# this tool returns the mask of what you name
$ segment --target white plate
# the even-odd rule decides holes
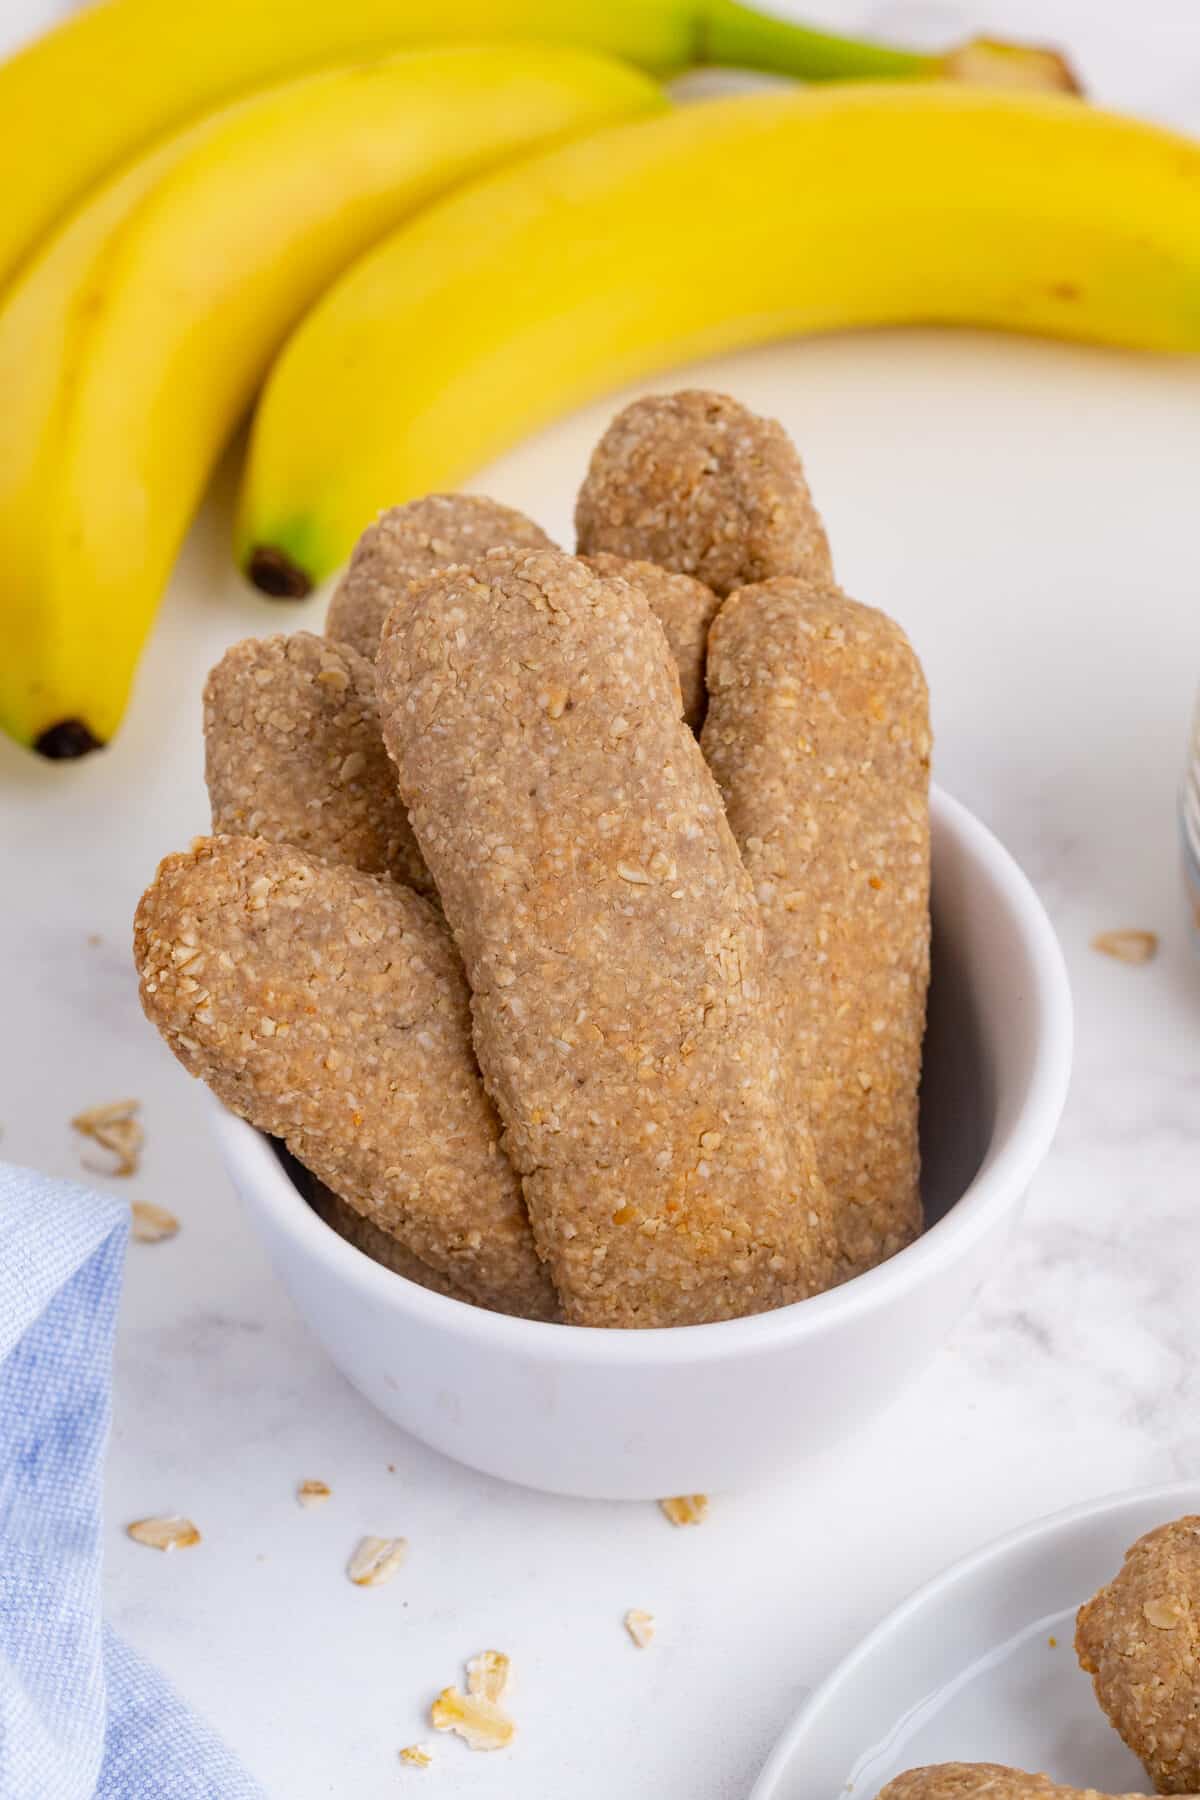
[[[1119,1569],[1126,1548],[1152,1527],[1200,1508],[1200,1483],[1190,1482],[1101,1499],[1027,1526],[953,1566],[904,1602],[815,1690],[771,1756],[750,1798],[757,1800],[873,1800],[882,1786],[907,1768],[944,1761],[995,1761],[1110,1794],[1147,1791],[1146,1775],[1109,1726],[1072,1651],[1075,1611]]]

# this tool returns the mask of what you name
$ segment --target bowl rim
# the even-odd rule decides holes
[[[887,1261],[835,1289],[750,1317],[683,1326],[601,1328],[516,1318],[465,1303],[424,1288],[377,1263],[326,1225],[298,1192],[265,1135],[212,1098],[214,1127],[226,1164],[240,1190],[250,1190],[278,1234],[292,1238],[308,1259],[324,1261],[342,1282],[436,1330],[511,1355],[575,1365],[645,1363],[657,1366],[734,1360],[820,1334],[830,1323],[842,1324],[900,1298],[964,1257],[1023,1194],[1052,1141],[1065,1103],[1072,1056],[1073,1006],[1063,954],[1039,896],[1012,855],[969,809],[933,783],[930,812],[984,869],[1007,903],[1026,946],[1033,975],[1029,997],[1035,1016],[1032,1066],[1009,1129],[948,1213],[923,1235]]]

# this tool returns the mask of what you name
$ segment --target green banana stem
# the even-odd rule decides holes
[[[702,64],[719,64],[791,75],[813,82],[855,79],[946,79],[1002,86],[1080,91],[1079,84],[1066,59],[1053,49],[979,39],[943,53],[923,53],[825,32],[760,12],[735,0],[701,0],[694,21],[695,38],[690,60]]]
[[[695,62],[765,70],[815,81],[855,78],[874,79],[915,79],[929,76],[936,58],[827,33],[788,20],[764,14],[736,0],[701,0],[696,17]]]

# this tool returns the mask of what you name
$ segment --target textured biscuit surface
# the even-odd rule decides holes
[[[388,880],[314,860],[296,849],[247,838],[217,836],[165,860],[137,909],[134,944],[144,1010],[188,1071],[202,1078],[229,1108],[277,1138],[320,1180],[479,1304],[544,1318],[557,1311],[549,1280],[538,1260],[515,1176],[500,1149],[498,1122],[480,1083],[470,1047],[469,1000],[458,957],[438,912],[410,891]]]
[[[641,590],[665,634],[679,677],[684,719],[694,732],[700,730],[706,705],[705,668],[708,629],[721,602],[711,589],[691,577],[661,568],[654,564],[603,553],[581,558],[601,576],[620,576]]]
[[[667,1326],[752,1313],[805,1296],[827,1280],[823,1195],[805,1133],[784,1129],[778,1057],[762,995],[763,947],[758,911],[710,774],[680,714],[679,682],[662,632],[640,591],[558,552],[494,552],[472,569],[452,569],[412,587],[387,620],[378,665],[383,726],[416,831],[468,969],[479,1063],[506,1125],[505,1146],[522,1177],[535,1232],[571,1321],[601,1325]]]
[[[948,1763],[909,1770],[880,1790],[877,1800],[1142,1800],[1139,1796],[1105,1796],[1092,1789],[1080,1789],[1056,1784],[1044,1774],[1032,1774],[995,1764]]]
[[[827,539],[810,495],[798,453],[779,423],[756,415],[726,395],[686,389],[675,394],[638,399],[617,415],[597,445],[578,497],[575,523],[580,554],[609,552],[691,575],[723,596],[739,586],[783,574],[802,574],[830,580],[832,569]]]
[[[448,1297],[471,1303],[470,1297],[449,1278],[437,1272],[413,1253],[401,1238],[382,1228],[323,1184],[310,1177],[306,1197],[311,1207],[325,1223],[341,1237],[376,1262],[416,1284]]]
[[[885,615],[800,579],[782,578],[739,590],[726,600],[709,634],[709,708],[701,740],[758,899],[782,1020],[785,1065],[800,1106],[807,1097],[821,1177],[828,1191],[839,1240],[841,1279],[858,1273],[897,1251],[920,1231],[918,1097],[929,961],[929,718],[925,678],[903,631]]]
[[[204,691],[205,770],[215,834],[257,836],[303,849],[324,860],[394,877],[428,895],[434,889],[408,820],[381,736],[373,665],[354,650],[306,632],[235,643],[210,673]]]
[[[1158,1794],[1182,1794],[1200,1790],[1200,1516],[1187,1516],[1151,1531],[1131,1546],[1116,1577],[1079,1611],[1075,1644],[1081,1666],[1092,1676],[1099,1703],[1131,1751],[1142,1761]]]
[[[552,541],[541,528],[518,511],[484,497],[462,494],[432,494],[386,511],[360,536],[347,569],[330,601],[325,634],[334,641],[349,644],[373,662],[384,622],[395,600],[411,580],[424,577],[450,564],[473,562],[493,547],[509,545],[531,549],[552,547]]]

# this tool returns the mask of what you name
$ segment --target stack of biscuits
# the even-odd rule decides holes
[[[236,644],[209,676],[203,708],[213,835],[163,863],[139,906],[134,937],[144,1008],[176,1055],[232,1109],[282,1142],[311,1175],[311,1202],[334,1229],[401,1275],[462,1301],[529,1318],[603,1327],[661,1327],[730,1319],[802,1300],[891,1257],[920,1231],[917,1105],[929,955],[928,697],[918,661],[898,625],[841,593],[796,450],[780,427],[718,394],[687,392],[634,402],[599,442],[578,499],[576,556],[561,551],[524,516],[481,497],[437,494],[390,510],[365,532],[330,606],[324,638],[305,632]]]

